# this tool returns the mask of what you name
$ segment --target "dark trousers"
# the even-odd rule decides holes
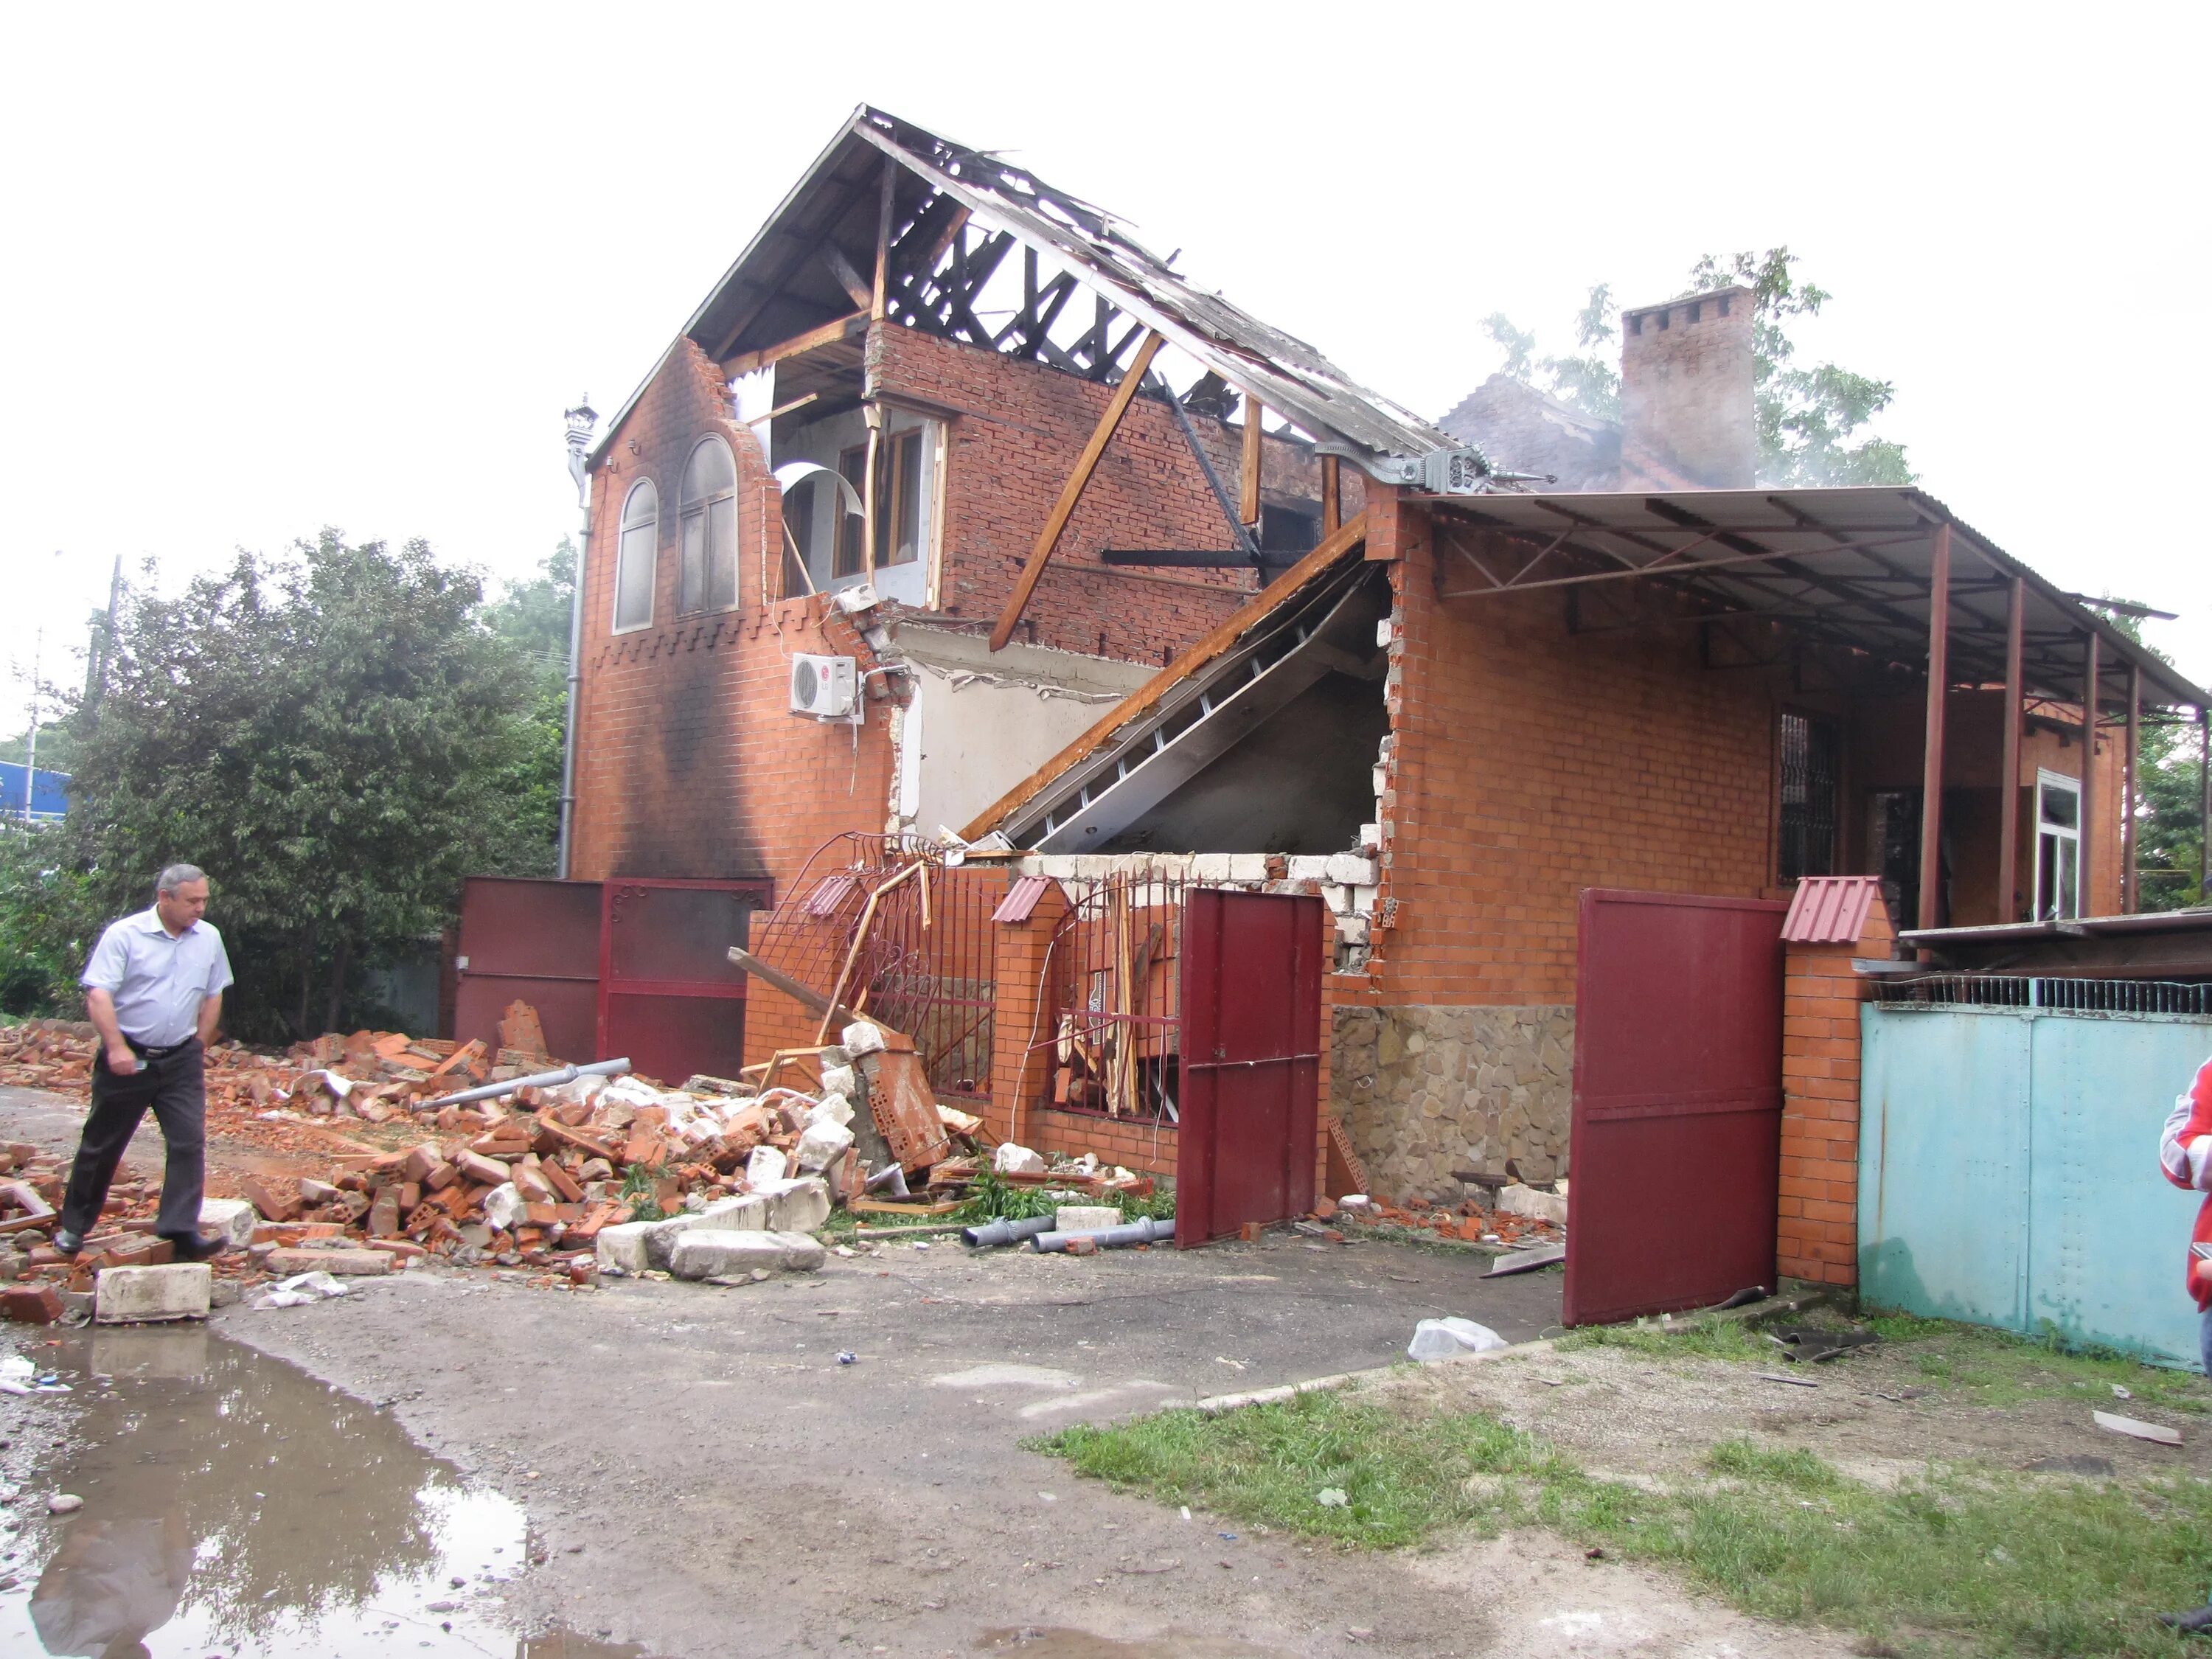
[[[194,1038],[163,1054],[149,1054],[133,1042],[140,1069],[126,1076],[110,1071],[103,1051],[96,1056],[92,1076],[92,1102],[61,1210],[60,1226],[82,1237],[93,1231],[125,1151],[149,1107],[160,1127],[167,1151],[156,1231],[158,1234],[197,1236],[204,1191],[205,1128],[204,1051]]]

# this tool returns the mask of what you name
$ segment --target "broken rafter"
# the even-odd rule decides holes
[[[1153,387],[1166,403],[1229,526],[1230,532],[1237,540],[1247,562],[1256,566],[1262,562],[1261,549],[1252,532],[1243,523],[1180,398],[1162,375],[1152,376]],[[1333,523],[1324,526],[1325,535],[1338,527]]]
[[[732,379],[759,370],[787,358],[843,341],[865,331],[869,318],[865,309],[834,319],[771,346],[725,358],[720,364],[725,374]]]
[[[1005,648],[1106,447],[1138,392],[1155,354],[1164,343],[1158,333],[1148,333],[1079,459],[1036,540],[989,640],[989,648],[994,652]]]
[[[873,286],[864,279],[834,242],[824,242],[819,252],[823,265],[843,289],[857,309],[873,309]]]

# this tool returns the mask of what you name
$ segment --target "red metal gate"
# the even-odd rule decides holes
[[[750,911],[769,901],[769,884],[710,880],[617,878],[605,882],[603,920],[599,931],[599,1045],[602,1056],[628,1056],[638,1073],[675,1086],[694,1073],[733,1078],[744,1064],[745,975],[727,959],[729,947],[747,945]]]
[[[1781,1093],[1783,902],[1589,889],[1581,896],[1568,1238],[1563,1318],[1570,1327],[1710,1304],[1753,1285],[1774,1289]]]
[[[455,966],[458,978],[453,1036],[457,1041],[483,1040],[491,1049],[498,1047],[497,1025],[509,1003],[520,1000],[535,1008],[551,1053],[565,1060],[585,1060],[602,1057],[598,1046],[599,941],[602,901],[600,883],[470,876],[465,882]]]
[[[1235,1232],[1244,1221],[1276,1222],[1304,1212],[1313,1206],[1318,1126],[1319,1038],[1327,908],[1319,897],[1194,888],[1184,897],[1181,946],[1181,1037],[1176,1243],[1185,1249]]]

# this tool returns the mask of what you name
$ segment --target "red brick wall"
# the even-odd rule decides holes
[[[571,870],[581,880],[617,875],[772,878],[779,902],[813,850],[842,831],[880,831],[887,819],[891,764],[887,702],[872,699],[860,730],[796,717],[787,711],[788,657],[798,652],[853,655],[865,670],[875,662],[864,640],[821,599],[760,604],[759,549],[777,507],[750,432],[735,426],[717,369],[686,342],[663,368],[612,440],[594,478],[592,537],[585,575],[584,643],[578,729],[577,811]],[[739,510],[738,609],[690,617],[675,616],[678,498],[683,466],[698,437],[710,431],[723,436],[738,461]],[[660,493],[661,515],[653,626],[617,636],[611,628],[615,558],[623,500],[640,477],[651,477]],[[757,1060],[778,1045],[813,1042],[813,1023],[786,999],[756,983],[748,1001],[748,1052]]]
[[[1175,1177],[1180,1133],[1174,1126],[1110,1117],[1102,1113],[1066,1111],[1045,1106],[1025,1114],[1024,1143],[1042,1152],[1077,1157],[1094,1152],[1100,1159],[1138,1172]]]
[[[1112,390],[1052,368],[891,325],[871,331],[867,360],[870,381],[881,395],[944,414],[949,422],[940,608],[971,618],[996,617],[1074,464],[1110,398]],[[1133,660],[1164,663],[1229,616],[1257,586],[1250,573],[1233,570],[1142,570],[1105,567],[1102,549],[1223,548],[1231,544],[1225,520],[1170,411],[1158,399],[1138,398],[1105,450],[1024,613],[1040,644]],[[1267,487],[1318,497],[1318,465],[1289,445],[1270,440],[1262,478]],[[1238,476],[1237,428],[1194,417],[1223,480],[1233,493]],[[1346,514],[1358,511],[1361,489],[1347,468]]]
[[[1591,885],[1754,897],[1771,882],[1771,761],[1777,715],[1774,693],[1763,671],[1712,672],[1700,665],[1692,630],[1672,628],[1571,635],[1560,593],[1460,600],[1439,599],[1439,588],[1463,585],[1438,554],[1423,514],[1377,505],[1369,557],[1394,554],[1400,630],[1386,690],[1396,740],[1382,811],[1386,831],[1381,901],[1392,922],[1377,932],[1373,976],[1382,1005],[1556,1005],[1573,1002],[1578,892]]]
[[[1852,957],[1887,957],[1895,937],[1887,906],[1878,896],[1858,941],[1843,945],[1790,945],[1786,948],[1783,1055],[1784,1098],[1777,1234],[1778,1271],[1787,1277],[1848,1286],[1856,1284],[1856,1209],[1861,1074],[1860,1006],[1869,995],[1870,983],[1851,971]]]

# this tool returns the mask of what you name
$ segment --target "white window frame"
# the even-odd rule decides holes
[[[2054,882],[2063,890],[2063,867],[2069,854],[2074,868],[2074,909],[2057,919],[2075,920],[2081,915],[2087,875],[2080,860],[2081,832],[2086,805],[2079,779],[2039,768],[2033,806],[2036,833],[2034,921],[2047,921],[2057,895],[2046,895],[2044,890],[2044,842],[2046,837],[2059,843],[2059,850],[2051,860]],[[2046,823],[2043,810],[2045,793],[2056,789],[2072,795],[2076,806],[2073,828]]]
[[[738,558],[742,540],[737,514],[738,471],[733,450],[719,434],[710,433],[702,437],[687,453],[679,486],[677,616],[704,615],[739,609],[744,599]],[[720,447],[728,465],[732,483],[727,489],[703,495],[695,502],[684,495],[696,458],[710,445]],[[731,570],[730,599],[727,604],[714,604],[709,597],[715,550],[713,536],[715,504],[726,501],[729,503],[728,521],[731,544],[727,555]],[[684,610],[684,541],[688,522],[695,516],[702,520],[701,605],[694,611]]]
[[[625,494],[617,523],[616,558],[611,605],[610,632],[617,636],[651,629],[657,601],[659,533],[658,487],[649,476],[639,478]],[[624,574],[631,554],[630,534],[638,529],[649,532],[644,545],[650,569],[645,589],[646,604],[644,618],[624,625],[620,618]],[[651,491],[653,505],[650,516],[633,521],[632,508],[641,491]]]

